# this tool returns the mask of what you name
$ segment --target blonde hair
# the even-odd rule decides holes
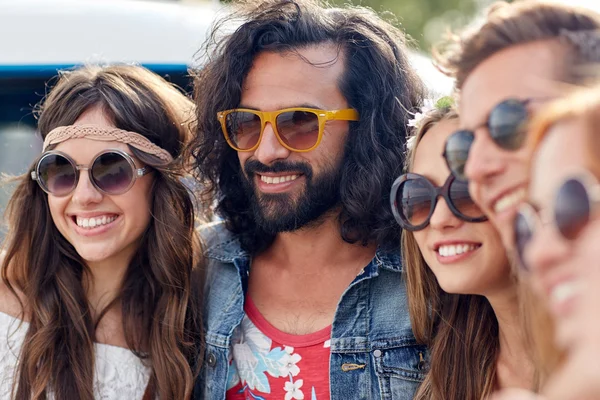
[[[535,152],[552,127],[560,122],[580,118],[587,128],[586,131],[586,139],[589,144],[586,156],[589,166],[593,173],[600,178],[600,136],[592,134],[600,124],[600,81],[591,87],[582,87],[578,88],[571,93],[551,103],[540,112],[532,122],[528,139],[527,145],[532,153]]]
[[[430,348],[430,370],[415,396],[415,400],[459,400],[484,398],[491,394],[494,387],[497,356],[499,351],[498,324],[493,310],[487,299],[483,296],[452,294],[444,292],[439,285],[435,276],[425,261],[412,232],[404,231],[401,239],[403,262],[411,321],[416,339]],[[414,133],[414,143],[408,151],[405,171],[410,171],[414,162],[416,150],[424,135],[436,124],[445,120],[455,119],[459,116],[452,108],[445,108],[429,112]]]
[[[526,144],[532,154],[537,150],[553,127],[559,123],[580,118],[586,127],[585,138],[589,144],[585,157],[588,167],[594,175],[600,179],[600,135],[594,133],[600,123],[600,83],[590,88],[579,88],[570,94],[551,103],[538,113],[531,125],[528,140]],[[534,363],[544,378],[551,374],[558,366],[564,355],[554,344],[553,337],[554,323],[541,299],[533,293],[527,282],[522,282],[521,294],[530,299],[524,305],[523,313],[526,333],[534,354]]]

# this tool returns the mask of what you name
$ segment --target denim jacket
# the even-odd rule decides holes
[[[406,400],[412,399],[416,389],[424,377],[426,349],[416,343],[411,329],[404,283],[401,277],[400,253],[386,253],[378,250],[374,258],[352,282],[343,294],[338,304],[331,330],[330,386],[331,400],[365,399]],[[208,263],[205,311],[206,349],[200,376],[195,384],[194,400],[225,400],[226,389],[231,357],[231,341],[234,330],[242,321],[244,314],[244,301],[252,257],[241,249],[239,241],[219,222],[203,227],[202,234],[207,246],[205,253]]]

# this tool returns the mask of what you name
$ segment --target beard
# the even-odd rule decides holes
[[[248,160],[244,165],[244,188],[250,202],[256,225],[268,234],[274,235],[283,232],[290,232],[320,224],[323,220],[325,215],[340,203],[340,192],[341,169],[339,165],[326,165],[322,172],[317,175],[313,174],[311,166],[306,163],[278,161],[268,166],[256,160]],[[285,173],[283,172],[302,173],[305,179],[305,187],[301,193],[262,193],[256,188],[255,175],[262,173]]]

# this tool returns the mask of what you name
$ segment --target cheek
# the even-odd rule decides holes
[[[64,217],[64,212],[68,202],[67,198],[57,198],[48,194],[48,205],[51,216],[54,223],[60,229],[61,224],[63,223]]]
[[[483,243],[485,247],[485,265],[489,265],[489,273],[496,276],[507,276],[511,274],[511,269],[507,254],[502,242],[501,238],[498,232],[490,222],[484,222],[477,233],[476,237],[481,237],[486,239]]]
[[[578,262],[575,264],[582,267],[583,272],[589,272],[589,266],[597,265],[597,261],[600,257],[600,248],[597,243],[600,243],[600,219],[595,219],[589,223],[585,230],[581,233],[576,242],[576,247],[575,251]]]
[[[429,257],[429,253],[427,250],[427,232],[429,228],[425,228],[425,229],[418,231],[414,232],[413,235],[416,242],[421,252],[428,263],[430,262]]]

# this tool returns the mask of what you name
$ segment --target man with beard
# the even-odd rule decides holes
[[[365,9],[328,9],[311,0],[267,0],[242,4],[214,30],[207,62],[195,76],[198,134],[191,148],[207,204],[214,204],[221,220],[203,228],[209,265],[205,307],[206,351],[194,398],[198,399],[411,399],[425,372],[425,349],[414,342],[401,272],[399,237],[389,205],[389,188],[402,167],[408,114],[422,99],[423,85],[408,63],[403,33]],[[220,30],[241,23],[234,33],[222,37]]]

